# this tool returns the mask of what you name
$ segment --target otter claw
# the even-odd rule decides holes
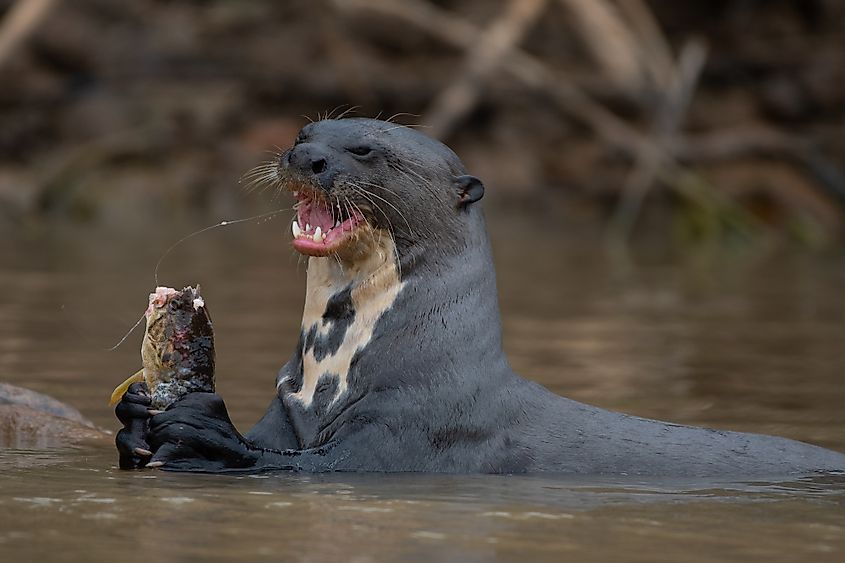
[[[148,468],[153,468],[153,469],[161,467],[164,465],[164,462],[160,461],[149,462],[145,467]]]
[[[132,451],[139,456],[150,457],[154,454],[150,451],[146,449],[138,447],[135,447]]]
[[[147,411],[150,415],[151,416],[155,416],[164,412],[166,411],[155,409],[148,409],[148,411]]]

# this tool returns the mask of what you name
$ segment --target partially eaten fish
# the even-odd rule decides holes
[[[191,392],[214,392],[215,349],[212,324],[198,285],[197,288],[187,287],[180,291],[166,287],[159,287],[149,296],[149,305],[146,311],[146,329],[141,347],[142,369],[118,386],[112,393],[110,405],[116,404],[131,385],[137,382],[146,382],[152,395],[152,408],[162,410]]]

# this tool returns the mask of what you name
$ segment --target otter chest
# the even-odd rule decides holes
[[[289,395],[305,408],[313,407],[316,395],[324,396],[330,405],[338,401],[350,386],[349,374],[354,358],[366,348],[373,338],[377,321],[394,305],[402,286],[392,254],[383,256],[383,260],[365,269],[345,269],[329,258],[313,258],[309,260],[308,283],[299,352],[302,359],[302,383],[298,390]]]

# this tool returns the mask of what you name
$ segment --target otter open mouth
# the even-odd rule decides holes
[[[346,209],[338,204],[332,205],[324,200],[316,198],[304,191],[293,192],[297,200],[295,207],[298,215],[292,224],[293,246],[300,253],[312,256],[328,256],[338,251],[356,238],[357,231],[361,225],[366,223],[365,217],[356,210]]]

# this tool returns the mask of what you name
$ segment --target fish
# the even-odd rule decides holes
[[[197,286],[187,286],[180,291],[167,287],[158,287],[149,297],[149,303],[145,313],[146,327],[141,347],[142,368],[115,388],[108,404],[115,405],[134,382],[145,382],[149,388],[152,400],[151,409],[162,410],[192,392],[215,392],[215,353],[213,327],[208,310]]]

